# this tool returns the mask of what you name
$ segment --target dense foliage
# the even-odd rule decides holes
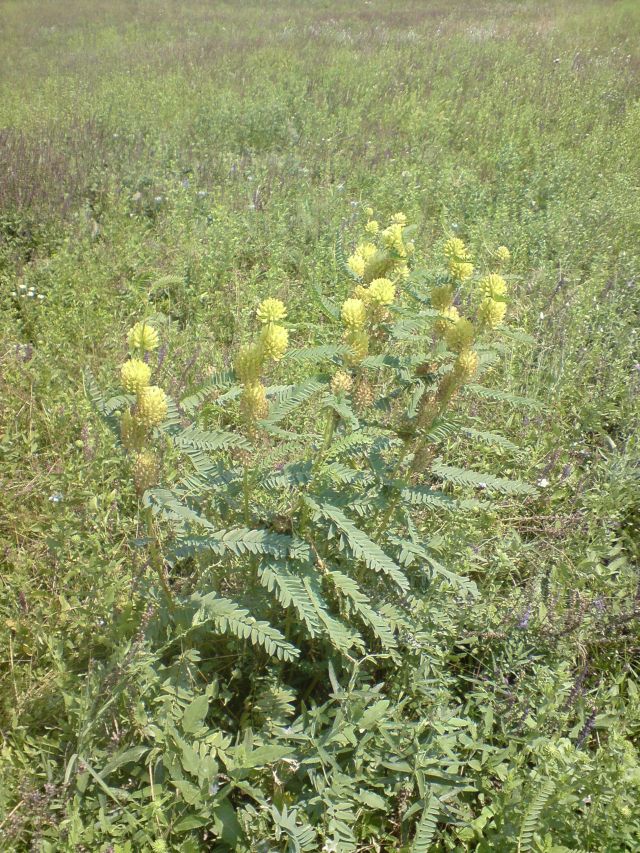
[[[5,850],[192,851],[633,851],[640,848],[639,647],[638,247],[638,9],[634,3],[521,4],[317,3],[250,5],[186,2],[180,8],[9,0],[0,10],[7,63],[0,104],[1,459],[0,629],[4,647],[0,709],[0,846]]]

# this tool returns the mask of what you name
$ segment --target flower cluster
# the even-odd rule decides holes
[[[447,403],[456,393],[459,387],[473,377],[478,369],[479,357],[473,346],[478,332],[494,329],[503,322],[506,312],[507,283],[499,272],[492,272],[479,279],[476,292],[479,297],[475,324],[461,315],[454,302],[458,288],[472,276],[474,270],[469,249],[459,237],[447,239],[442,249],[447,263],[447,275],[441,278],[439,283],[432,288],[430,294],[432,307],[439,313],[434,325],[434,332],[437,338],[443,338],[448,349],[457,354],[452,371],[444,375],[434,400],[429,403],[433,418],[438,410],[438,404]],[[498,269],[505,265],[511,256],[505,245],[495,251],[493,256]],[[433,420],[423,412],[422,421]]]
[[[377,242],[365,240],[357,245],[353,253],[347,260],[347,265],[352,275],[362,284],[370,284],[377,279],[391,280],[393,281],[406,279],[410,273],[409,262],[415,250],[414,242],[410,239],[411,230],[403,213],[397,213],[392,217],[388,226],[382,230],[378,221],[370,218],[363,227],[367,237],[377,238]],[[367,209],[367,215],[372,216],[374,211]]]
[[[166,419],[168,411],[168,401],[164,390],[158,386],[151,384],[152,369],[148,361],[151,352],[159,346],[159,336],[155,328],[145,321],[135,324],[129,332],[128,337],[129,346],[133,354],[121,367],[121,383],[127,393],[135,395],[135,403],[121,415],[121,440],[125,448],[134,454],[133,461],[133,474],[136,490],[140,495],[157,482],[159,465],[156,455],[148,446],[151,431]]]
[[[256,341],[241,349],[236,357],[234,368],[238,379],[244,385],[240,403],[241,412],[246,422],[251,425],[268,415],[268,402],[266,396],[266,390],[261,380],[266,365],[269,360],[277,362],[282,359],[289,345],[288,330],[280,323],[288,317],[286,307],[279,299],[267,298],[261,302],[255,315],[263,327]]]

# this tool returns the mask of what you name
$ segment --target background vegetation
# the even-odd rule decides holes
[[[640,483],[638,469],[640,154],[640,9],[636,2],[381,2],[293,0],[266,4],[5,0],[0,9],[3,74],[0,84],[0,628],[3,652],[0,673],[0,843],[8,850],[629,850],[640,848],[638,659]],[[348,292],[335,255],[335,233],[359,220],[362,205],[417,222],[416,255],[426,269],[437,262],[444,232],[463,237],[477,254],[504,242],[512,249],[510,313],[536,344],[512,348],[491,381],[497,390],[538,400],[545,408],[523,409],[506,402],[469,401],[470,413],[523,448],[472,445],[455,436],[443,443],[447,461],[539,485],[536,496],[499,498],[489,510],[429,519],[444,564],[478,584],[479,596],[470,602],[438,583],[427,594],[420,657],[401,666],[326,661],[326,677],[304,690],[267,657],[229,642],[213,667],[202,667],[188,645],[166,650],[158,639],[155,591],[138,536],[137,501],[127,464],[87,400],[82,371],[88,365],[102,387],[112,387],[126,349],[126,331],[147,309],[162,317],[159,380],[177,398],[198,387],[213,371],[228,368],[239,343],[249,339],[259,299],[276,295],[288,305],[292,346],[320,345],[332,338],[315,289],[342,297]],[[388,751],[411,754],[412,725],[429,722],[421,777]],[[150,768],[159,753],[183,769],[157,783]],[[287,728],[300,735],[294,754],[285,745]],[[224,769],[214,784],[211,755]]]

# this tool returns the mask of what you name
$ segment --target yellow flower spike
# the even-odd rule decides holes
[[[354,367],[367,357],[369,350],[369,336],[362,330],[353,330],[347,334],[345,339],[347,344],[350,348],[351,352],[346,358],[347,363]]]
[[[347,265],[353,274],[358,278],[362,278],[364,274],[366,263],[364,257],[359,254],[355,253],[349,257],[347,261]]]
[[[366,223],[365,227],[365,231],[367,234],[374,235],[378,233],[379,229],[379,224],[376,220],[371,220]]]
[[[287,315],[287,311],[284,303],[280,300],[272,298],[268,298],[262,301],[256,312],[257,318],[263,325],[274,323],[278,323],[285,319]]]
[[[138,393],[136,417],[140,424],[149,429],[155,427],[164,421],[168,412],[168,402],[165,392],[159,386],[146,386]]]
[[[406,263],[403,263],[398,266],[395,271],[397,276],[405,281],[409,277],[410,273],[410,269]]]
[[[264,350],[260,344],[253,344],[253,345],[242,348],[236,357],[234,368],[236,374],[239,380],[244,383],[256,382],[259,379],[262,372],[264,360]]]
[[[388,278],[379,278],[372,281],[368,289],[368,294],[369,300],[377,306],[387,306],[393,303],[396,293],[394,284]]]
[[[265,356],[275,361],[281,360],[287,350],[289,339],[288,332],[284,327],[271,323],[263,328],[261,336],[261,343]]]
[[[149,352],[158,348],[159,344],[159,338],[158,333],[155,328],[145,321],[141,321],[136,323],[131,329],[128,334],[128,342],[131,349]]]
[[[382,236],[384,244],[387,248],[391,250],[401,257],[406,257],[406,248],[403,239],[403,225],[398,223],[391,225],[382,232]]]
[[[475,334],[473,324],[465,318],[461,318],[447,329],[445,334],[445,338],[447,345],[452,351],[459,352],[469,348],[473,343]]]
[[[496,299],[496,297],[501,297],[505,295],[507,290],[507,285],[505,280],[500,274],[492,273],[482,278],[479,282],[479,288],[484,298]]]
[[[445,242],[443,250],[446,258],[455,261],[468,261],[470,257],[468,250],[464,242],[459,238],[455,237],[449,239]]]
[[[373,208],[369,207],[366,207],[364,213],[365,211],[366,216],[370,218],[371,217],[373,216],[374,212]]]
[[[511,258],[511,254],[509,250],[506,246],[502,245],[496,249],[495,256],[498,262],[502,265],[507,264]]]
[[[439,319],[434,323],[434,330],[437,336],[442,337],[451,326],[454,323],[458,321],[459,317],[459,313],[456,307],[452,305],[448,308],[441,311]]]
[[[366,304],[369,300],[369,293],[368,288],[361,285],[357,285],[354,289],[354,298],[360,300]]]
[[[137,394],[143,388],[148,386],[151,376],[151,367],[141,360],[135,358],[130,359],[121,366],[121,381],[124,388],[128,393]]]
[[[468,262],[454,260],[449,263],[449,271],[451,276],[456,280],[462,282],[470,278],[473,273],[474,266],[469,262]]]
[[[158,460],[154,453],[148,450],[143,450],[135,455],[133,467],[133,477],[136,490],[139,496],[140,496],[148,489],[157,484],[158,479],[159,467]]]
[[[366,321],[366,309],[365,304],[362,299],[356,298],[350,298],[345,301],[342,306],[341,316],[344,324],[348,329],[362,329]]]
[[[454,365],[454,371],[456,375],[462,382],[466,382],[474,376],[478,369],[479,359],[478,353],[467,348],[460,353]]]
[[[336,396],[347,394],[351,389],[353,385],[353,380],[351,376],[344,371],[337,371],[331,380],[330,385],[332,393]]]
[[[453,305],[453,288],[447,284],[442,286],[434,287],[431,291],[431,304],[433,308],[440,311],[444,311]]]
[[[402,212],[396,212],[391,218],[391,222],[394,224],[406,225],[407,221],[406,215]]]
[[[484,300],[481,304],[478,310],[478,319],[482,325],[486,326],[492,329],[500,325],[503,321],[506,314],[507,307],[505,302],[501,302],[490,298]]]
[[[266,417],[268,413],[268,404],[265,387],[260,383],[250,383],[245,386],[242,393],[240,405],[242,414],[247,421],[252,421],[262,419]]]
[[[121,441],[126,450],[139,450],[143,447],[146,440],[146,428],[135,418],[130,410],[125,410],[122,415],[120,426],[121,434]]]
[[[356,249],[356,253],[360,254],[364,259],[366,263],[373,258],[378,252],[377,248],[374,243],[366,242],[359,245]]]

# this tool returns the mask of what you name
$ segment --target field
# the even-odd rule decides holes
[[[640,4],[632,0],[289,0],[258,3],[153,0],[5,0],[0,6],[0,687],[0,849],[10,851],[415,851],[636,851],[640,849],[640,241]],[[461,313],[491,267],[508,282],[506,327],[485,322],[478,377],[446,390],[447,365],[471,351],[465,340],[434,332],[434,287],[455,279]],[[347,354],[365,321],[342,324],[340,306],[353,292],[354,249],[370,216],[384,229],[401,210],[409,263],[387,260],[396,301],[367,302],[370,355]],[[114,413],[140,412],[119,387],[131,326],[146,318],[159,332],[160,347],[138,345],[169,398],[167,420],[128,447]],[[273,339],[265,402],[237,351],[257,336],[256,308],[268,297],[286,304],[289,352]],[[463,239],[477,269],[469,281],[444,258],[451,237]],[[498,246],[509,247],[510,261],[496,262]]]

